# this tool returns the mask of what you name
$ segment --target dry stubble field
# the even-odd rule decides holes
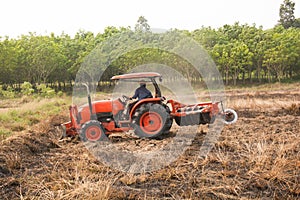
[[[169,166],[154,172],[139,174],[128,174],[118,171],[103,164],[94,157],[79,140],[59,142],[58,132],[55,125],[68,120],[67,104],[60,105],[66,112],[48,118],[44,123],[38,123],[30,127],[1,141],[0,152],[0,199],[300,199],[300,84],[295,84],[291,87],[284,87],[280,85],[256,90],[241,89],[228,91],[228,106],[235,109],[240,117],[236,124],[225,126],[217,142],[211,152],[204,158],[198,157],[200,147],[207,130],[207,125],[199,127],[195,139],[185,153]],[[115,137],[110,139],[116,144],[130,150],[143,149],[150,152],[152,148],[164,146],[172,140],[172,136],[157,140]],[[177,128],[175,122],[171,130],[171,135],[176,134]]]

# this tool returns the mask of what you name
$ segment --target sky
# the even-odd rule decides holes
[[[262,25],[264,29],[273,28],[279,19],[279,8],[283,0],[150,0],[66,0],[0,0],[0,36],[8,36],[12,38],[31,32],[36,32],[37,34],[46,35],[52,32],[59,35],[63,32],[72,36],[80,30],[91,31],[95,33],[102,32],[107,26],[124,27],[129,27],[133,28],[139,16],[144,16],[147,20],[151,28],[164,29],[169,29],[173,28],[190,30],[191,31],[200,28],[202,26],[215,28],[219,28],[226,24],[233,24],[238,21],[242,24],[246,23],[250,25],[254,23],[258,26]],[[300,19],[300,0],[293,0],[296,4],[295,11],[295,17]]]

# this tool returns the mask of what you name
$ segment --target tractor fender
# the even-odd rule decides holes
[[[137,102],[132,108],[130,112],[130,117],[131,119],[136,109],[142,105],[148,103],[159,103],[163,100],[162,99],[161,97],[157,98],[151,98],[143,99]]]

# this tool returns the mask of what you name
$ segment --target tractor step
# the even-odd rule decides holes
[[[129,120],[125,120],[123,121],[119,121],[119,126],[122,127],[130,127],[131,125],[131,121]]]

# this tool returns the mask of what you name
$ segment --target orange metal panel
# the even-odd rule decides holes
[[[148,99],[143,99],[135,104],[131,110],[130,112],[130,116],[131,118],[137,108],[141,105],[147,103],[156,103],[161,101],[161,98],[146,98]]]

